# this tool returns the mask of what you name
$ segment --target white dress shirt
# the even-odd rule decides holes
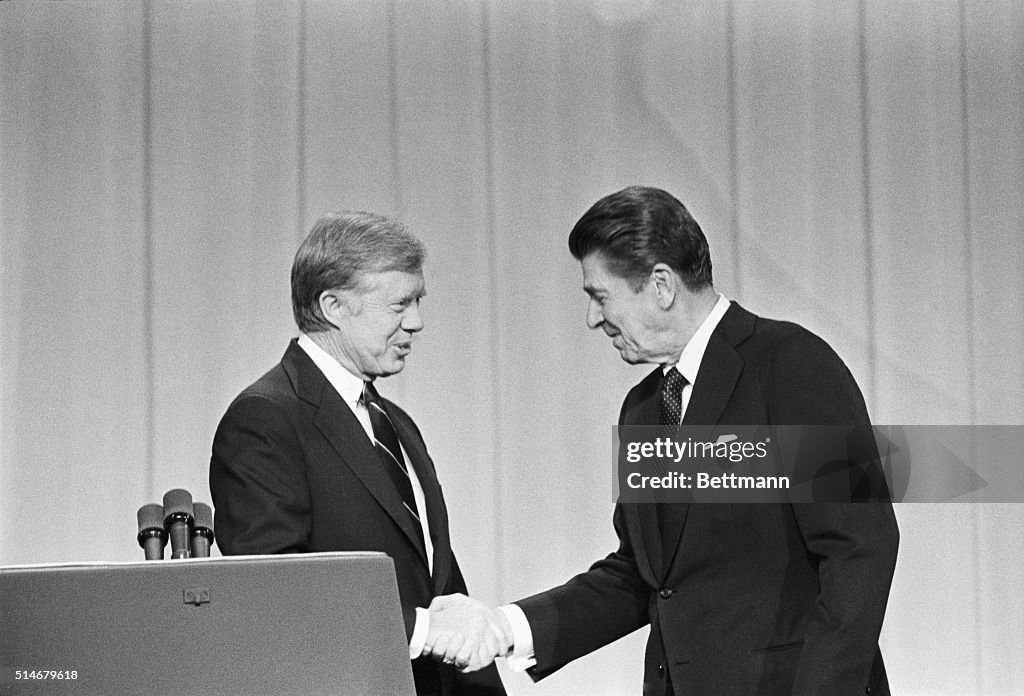
[[[730,301],[719,293],[716,304],[683,349],[679,360],[675,365],[667,364],[662,367],[665,374],[674,366],[686,378],[687,382],[683,388],[681,402],[681,414],[685,414],[699,369],[710,338],[715,329],[730,306]]]

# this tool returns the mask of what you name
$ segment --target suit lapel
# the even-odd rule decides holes
[[[433,567],[433,579],[436,591],[446,587],[451,571],[450,537],[447,522],[447,512],[444,504],[442,491],[433,466],[422,439],[412,422],[396,413],[396,409],[388,409],[400,439],[423,491],[428,525],[434,550]]]
[[[639,570],[652,584],[659,585],[664,573],[664,556],[654,503],[627,503],[622,506],[627,523],[626,528],[631,531],[631,540]],[[661,377],[657,370],[648,376],[642,385],[638,403],[632,405],[622,414],[621,425],[649,426],[658,424],[660,420],[660,393]]]
[[[338,455],[342,464],[350,469],[417,549],[425,564],[425,550],[416,531],[414,519],[405,511],[401,497],[394,484],[384,470],[376,450],[356,416],[300,346],[293,339],[282,363],[298,396],[317,407],[313,422]]]
[[[722,336],[713,334],[709,342],[698,373],[682,423],[684,425],[714,425],[718,423],[732,395],[743,368],[743,362],[733,347]]]
[[[639,531],[631,541],[635,552],[638,569],[652,585],[660,585],[665,573],[665,562],[661,538],[659,531],[654,503],[629,503],[623,505],[624,511],[627,521],[627,529]]]
[[[710,337],[682,420],[682,426],[714,426],[718,424],[731,398],[744,367],[744,362],[734,348],[752,333],[754,316],[733,302]],[[666,575],[672,566],[679,548],[679,543],[690,507],[689,503],[668,505],[666,517],[666,527],[662,541],[668,550],[664,568]]]

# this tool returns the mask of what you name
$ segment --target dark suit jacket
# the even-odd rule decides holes
[[[377,453],[355,415],[295,339],[289,345],[280,363],[240,394],[229,407],[215,434],[210,469],[210,484],[215,510],[216,541],[224,555],[336,551],[383,551],[393,559],[407,632],[411,636],[417,607],[427,607],[434,596],[466,591],[466,586],[450,544],[447,512],[435,469],[418,428],[404,411],[386,399],[384,403],[423,489],[434,552],[432,575],[410,516],[404,511],[400,495],[381,465]],[[412,661],[418,694],[505,694],[495,668],[465,676],[426,657]]]
[[[612,519],[620,541],[619,549],[564,585],[518,602],[532,625],[537,663],[530,675],[539,680],[574,659],[651,622],[651,630],[645,658],[644,694],[664,694],[667,675],[677,695],[815,694],[821,696],[888,694],[888,684],[877,644],[896,560],[898,532],[890,502],[861,503],[669,505],[667,553],[663,548],[652,504],[618,504]],[[847,367],[821,339],[796,325],[757,317],[733,303],[710,338],[684,417],[684,425],[764,425],[869,424],[865,403]],[[658,424],[662,371],[659,367],[628,393],[621,411],[620,425]]]

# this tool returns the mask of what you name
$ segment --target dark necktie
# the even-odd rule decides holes
[[[677,429],[681,423],[682,409],[682,392],[688,381],[674,366],[665,373],[662,381],[660,419],[660,425],[664,426],[665,435],[674,439],[678,433]],[[664,530],[664,523],[666,515],[666,502],[656,502],[656,511],[659,528]]]
[[[661,403],[660,424],[667,426],[679,426],[681,422],[682,410],[682,392],[688,381],[674,366],[665,373],[663,378],[661,396]]]
[[[413,519],[417,535],[422,542],[422,527],[407,467],[404,460],[397,433],[388,415],[384,409],[380,396],[370,382],[365,382],[363,400],[369,415],[377,451],[385,470],[394,483],[401,496],[405,509]]]

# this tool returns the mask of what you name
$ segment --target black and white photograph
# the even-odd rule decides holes
[[[1024,692],[1024,2],[997,0],[0,0],[0,695],[589,696],[1008,696]]]

